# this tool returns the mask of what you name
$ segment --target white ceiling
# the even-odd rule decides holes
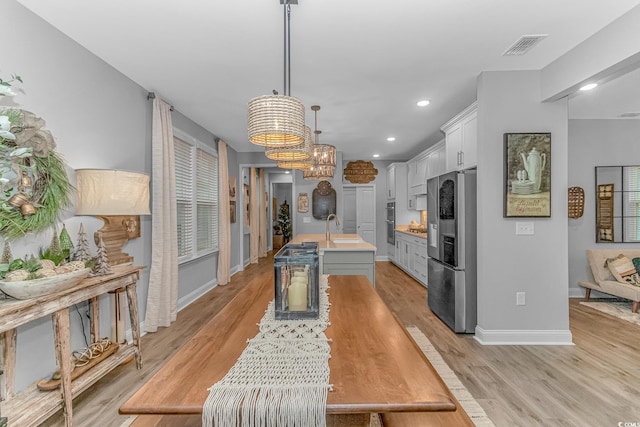
[[[393,1],[365,0],[299,0],[300,5],[292,5],[291,94],[301,99],[307,108],[307,122],[313,129],[313,115],[309,107],[316,104],[322,107],[318,114],[318,128],[322,131],[321,142],[335,144],[346,160],[369,159],[374,152],[386,160],[406,160],[442,138],[438,127],[476,99],[476,77],[483,70],[540,69],[639,4],[639,0],[458,0],[436,1],[415,0]],[[278,0],[183,0],[179,2],[166,0],[17,0],[146,89],[154,91],[192,119],[229,143],[238,152],[263,150],[246,141],[247,100],[277,90],[283,94],[283,9]],[[505,57],[501,54],[522,35],[548,34],[547,38],[522,57]],[[586,106],[588,98],[582,95],[570,104]],[[425,97],[432,104],[422,109],[414,102]],[[398,138],[392,144],[385,141],[390,134]],[[640,111],[640,106],[623,107]]]

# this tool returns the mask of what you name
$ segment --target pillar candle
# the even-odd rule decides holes
[[[289,311],[307,311],[307,279],[304,277],[293,277],[291,284],[288,288],[288,295]]]

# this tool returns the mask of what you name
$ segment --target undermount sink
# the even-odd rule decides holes
[[[364,240],[355,238],[334,238],[330,241],[335,244],[345,243],[364,243]]]

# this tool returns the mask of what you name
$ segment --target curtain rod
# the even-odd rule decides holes
[[[155,92],[148,92],[147,98],[148,100],[157,98],[156,97]],[[170,107],[170,111],[174,111],[174,108],[172,104]]]

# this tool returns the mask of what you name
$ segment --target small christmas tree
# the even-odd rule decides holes
[[[9,242],[8,240],[5,240],[4,245],[4,247],[0,263],[5,264],[9,264],[12,260],[13,258]]]
[[[83,224],[81,223],[78,233],[77,247],[75,251],[73,256],[73,260],[86,262],[91,259],[91,255],[89,249],[89,244],[85,230]]]
[[[105,246],[102,237],[102,233],[98,233],[98,248],[95,268],[93,274],[95,276],[100,276],[104,275],[113,274],[110,265],[109,267],[108,259]]]
[[[60,246],[62,251],[66,254],[66,258],[69,259],[74,252],[74,247],[70,237],[66,228],[66,226],[63,222],[63,228],[60,234],[59,239]]]
[[[290,211],[289,206],[286,201],[280,206],[279,211],[278,218],[278,222],[282,231],[283,236],[284,240],[284,243],[286,243],[290,240],[291,236],[291,226]]]

